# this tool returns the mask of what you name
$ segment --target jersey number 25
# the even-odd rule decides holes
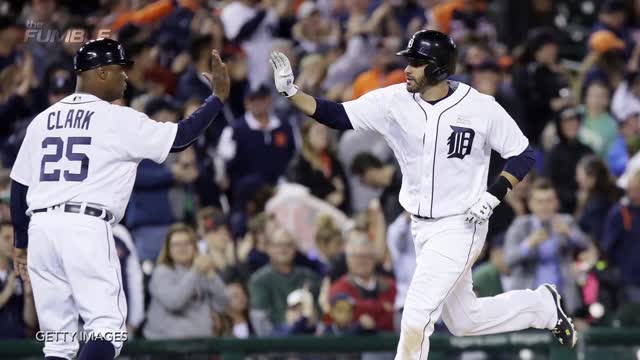
[[[64,170],[63,175],[65,181],[79,182],[85,180],[88,173],[89,159],[85,153],[78,152],[74,152],[74,145],[91,145],[91,137],[68,137],[65,156],[70,162],[80,162],[80,169],[79,173],[73,173],[68,170]],[[40,181],[60,181],[61,169],[55,169],[49,173],[45,169],[47,163],[57,163],[62,159],[65,146],[64,141],[61,137],[46,137],[42,143],[42,148],[45,149],[51,147],[55,147],[55,153],[44,155],[41,161],[40,172]]]

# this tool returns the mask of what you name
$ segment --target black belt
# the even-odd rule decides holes
[[[85,208],[84,213],[86,215],[97,217],[107,222],[111,222],[114,218],[111,212],[105,209],[95,207],[87,205]],[[63,205],[59,205],[52,207],[33,210],[33,213],[38,213],[50,211],[54,211],[56,207],[63,207],[62,211],[69,213],[73,213],[80,214],[81,210],[82,204],[76,203],[66,203]]]
[[[435,218],[430,217],[426,217],[413,214],[412,215],[412,216],[420,220],[432,220]]]

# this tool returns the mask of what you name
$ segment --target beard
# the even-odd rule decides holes
[[[427,79],[423,77],[422,79],[416,80],[415,79],[411,81],[411,83],[406,85],[406,88],[409,93],[421,93],[425,91],[428,86],[428,84]]]

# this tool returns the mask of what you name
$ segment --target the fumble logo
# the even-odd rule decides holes
[[[456,158],[463,159],[465,156],[470,154],[472,146],[475,133],[473,129],[464,127],[450,126],[453,130],[451,134],[448,138],[447,143],[449,146],[448,154],[447,158]]]

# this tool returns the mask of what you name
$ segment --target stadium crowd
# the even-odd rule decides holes
[[[160,122],[177,122],[195,110],[212,91],[200,73],[209,69],[211,48],[220,51],[231,75],[231,93],[223,113],[189,151],[173,154],[162,165],[142,160],[126,216],[114,230],[128,305],[127,326],[132,336],[154,339],[217,336],[244,337],[293,334],[366,334],[398,330],[405,295],[416,263],[408,215],[397,200],[402,175],[387,144],[377,135],[350,131],[339,133],[302,116],[275,92],[268,56],[275,49],[291,58],[298,87],[311,94],[341,101],[355,99],[369,91],[404,81],[403,59],[394,55],[417,29],[437,29],[452,35],[459,47],[459,66],[453,80],[466,82],[494,98],[512,115],[537,151],[536,168],[493,213],[484,256],[476,261],[473,284],[479,296],[492,296],[511,289],[534,288],[545,282],[556,283],[579,327],[640,325],[640,125],[640,0],[521,0],[236,0],[226,1],[36,0],[4,2],[0,8],[0,257],[0,339],[31,337],[38,327],[31,289],[14,275],[10,262],[13,234],[8,208],[10,170],[30,119],[74,90],[73,56],[84,41],[68,41],[80,33],[85,41],[105,31],[122,43],[135,64],[128,70],[128,88],[120,104],[138,109]],[[487,182],[497,176],[505,161],[494,155]]]

